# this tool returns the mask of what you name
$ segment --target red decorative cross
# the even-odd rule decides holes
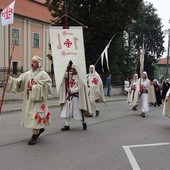
[[[8,7],[7,7],[3,13],[1,14],[3,18],[4,16],[6,20],[10,18],[10,16],[13,11],[13,9]]]
[[[93,78],[92,83],[96,85],[98,84],[98,79],[97,78]]]
[[[35,85],[36,83],[34,79],[31,79],[31,85]]]
[[[65,43],[64,41],[64,45],[68,47],[69,49],[70,47],[72,44],[72,43],[69,39],[66,39]]]
[[[70,80],[70,87],[72,87],[76,84],[75,79],[71,79],[73,80]]]
[[[45,111],[46,107],[46,105],[44,104],[41,105],[41,110],[44,111]]]

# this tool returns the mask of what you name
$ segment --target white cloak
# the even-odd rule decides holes
[[[89,98],[87,91],[87,86],[83,84],[83,82],[79,76],[80,75],[75,75],[75,84],[71,89],[71,90],[73,93],[77,93],[78,91],[78,97],[71,97],[72,99],[72,101],[68,101],[67,99],[68,95],[66,91],[66,81],[64,76],[62,83],[60,87],[59,93],[60,97],[59,100],[59,104],[62,106],[61,117],[65,118],[71,116],[76,119],[82,119],[82,112],[83,112],[85,116],[91,114],[92,112],[91,106]]]
[[[139,79],[139,84],[137,92],[138,91],[140,96],[139,100],[140,98],[140,100],[142,112],[146,113],[147,112],[149,111],[149,102],[151,101],[152,95],[151,97],[152,93],[151,88],[151,83],[149,79],[143,80],[144,79]],[[143,86],[145,90],[149,91],[147,92],[149,93],[143,93],[140,95],[141,86]]]
[[[168,97],[168,101],[164,100],[163,110],[163,114],[164,116],[168,116],[170,119],[170,95],[169,97],[170,93],[170,87],[166,94],[166,97]]]
[[[9,78],[6,89],[7,92],[17,93],[18,92],[24,92],[22,109],[21,122],[21,126],[28,128],[37,129],[43,128],[44,127],[50,123],[50,113],[49,113],[47,104],[47,100],[50,96],[52,92],[52,83],[51,79],[47,73],[42,69],[39,69],[33,72],[32,70],[31,70],[21,74],[19,78],[15,78],[9,77]],[[27,87],[31,84],[32,86],[32,91],[28,92],[30,94],[27,94]]]
[[[133,80],[130,86],[130,90],[129,93],[130,91],[129,97],[129,101],[130,105],[135,106],[139,105],[138,104],[139,94],[139,87],[138,89],[139,84],[139,80],[133,81],[135,80]]]
[[[90,100],[91,102],[95,102],[95,101],[100,99],[104,102],[105,102],[104,93],[103,87],[103,83],[101,79],[99,74],[95,71],[95,73],[93,74],[87,74],[87,82],[89,89],[89,94]]]

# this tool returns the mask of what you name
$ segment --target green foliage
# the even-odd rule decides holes
[[[139,52],[143,45],[144,43],[145,57],[144,70],[147,71],[151,78],[153,77],[154,72],[154,68],[153,66],[156,60],[156,59],[160,58],[165,50],[164,49],[163,45],[164,41],[163,38],[164,38],[163,34],[161,21],[157,14],[156,15],[156,10],[157,9],[153,8],[153,5],[149,3],[141,3],[140,10],[140,14],[138,19],[128,27],[127,26],[127,30],[129,30],[130,34],[130,38],[133,43],[133,46],[130,48],[132,49],[136,52]]]
[[[73,18],[87,26],[88,26],[88,29],[84,29],[84,34],[85,52],[87,68],[90,64],[94,64],[100,56],[105,47],[113,35],[116,35],[110,45],[109,52],[109,64],[111,73],[117,77],[128,76],[135,72],[138,60],[137,53],[142,45],[143,37],[145,39],[146,54],[148,58],[152,54],[158,58],[162,54],[164,50],[163,45],[163,34],[161,30],[162,26],[160,20],[156,14],[155,15],[155,10],[152,5],[145,5],[142,0],[75,0],[65,0],[65,5],[62,0],[46,0],[46,4],[48,8],[51,12],[52,16],[59,18],[65,14],[67,14]],[[64,25],[65,19],[63,16],[61,19],[52,21],[54,25]],[[68,25],[80,25],[70,19],[68,21]],[[97,71],[101,73],[101,66],[99,61],[96,66]],[[125,31],[128,36],[125,36]],[[135,37],[138,36],[138,39]]]

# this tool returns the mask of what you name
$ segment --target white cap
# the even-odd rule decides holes
[[[42,58],[38,56],[34,55],[36,56],[33,56],[32,60],[34,60],[38,62],[39,67],[41,67]]]

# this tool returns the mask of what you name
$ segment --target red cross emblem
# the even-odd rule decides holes
[[[98,79],[97,78],[93,78],[92,83],[96,85],[98,84]]]
[[[72,87],[76,84],[75,79],[72,79],[70,82],[70,87]]]
[[[3,18],[4,16],[6,20],[10,18],[11,13],[13,13],[13,9],[8,7],[7,7],[3,13],[1,14]]]
[[[46,105],[44,104],[41,105],[41,110],[44,111],[45,111],[46,107]]]
[[[68,47],[69,49],[71,47],[72,43],[69,39],[66,39],[66,42],[65,40],[64,45]]]

